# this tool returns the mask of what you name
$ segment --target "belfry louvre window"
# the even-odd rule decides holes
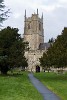
[[[41,24],[39,22],[39,30],[41,30]]]

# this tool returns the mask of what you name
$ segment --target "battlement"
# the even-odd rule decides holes
[[[38,50],[40,43],[44,43],[44,35],[43,22],[43,13],[41,19],[38,14],[38,8],[37,10],[37,14],[35,14],[35,13],[30,16],[32,17],[27,17],[26,14],[26,9],[25,11],[25,15],[24,28],[24,40],[29,42],[29,46],[30,50]]]

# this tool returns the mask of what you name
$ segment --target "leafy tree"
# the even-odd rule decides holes
[[[38,59],[40,60],[40,65],[44,68],[45,67],[46,69],[47,63],[47,54],[44,52],[42,57]]]
[[[45,70],[49,70],[47,71],[49,72],[51,64],[48,56],[47,53],[44,52],[42,57],[40,59],[39,57],[40,63],[40,64],[43,68],[45,73]]]
[[[50,47],[50,49],[49,47],[46,53],[46,55],[44,54],[40,61],[40,62],[42,66],[48,65],[53,66],[58,68],[62,68],[67,66],[67,28],[64,28],[64,29],[61,34],[62,35],[58,35],[57,39],[55,41]],[[44,65],[44,64],[45,64],[46,65]]]
[[[16,67],[20,67],[20,66],[24,67],[28,66],[27,61],[24,55],[25,51],[26,48],[27,50],[28,43],[25,43],[21,37],[19,33],[18,35],[18,30],[19,29],[15,28],[8,27],[0,31],[0,65],[1,73],[6,74],[8,73],[6,72],[12,68]]]
[[[59,67],[57,68],[61,67],[62,67],[62,68],[67,66],[67,28],[63,28],[65,29],[63,30],[61,35],[59,35],[55,41],[51,50],[52,54],[51,58],[53,63],[54,67]],[[49,48],[50,49],[49,47],[48,51],[49,53]],[[49,54],[49,55],[50,55],[51,54]]]
[[[49,39],[48,43],[54,43],[55,39],[54,38],[50,38],[52,39]]]
[[[8,15],[7,15],[10,9],[9,8],[6,12],[5,10],[5,6],[3,2],[4,2],[4,0],[0,0],[0,25],[1,27],[1,23],[8,18]]]

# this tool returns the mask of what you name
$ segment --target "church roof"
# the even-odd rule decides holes
[[[41,50],[45,50],[46,48],[46,50],[50,47],[50,43],[40,43],[39,48]]]

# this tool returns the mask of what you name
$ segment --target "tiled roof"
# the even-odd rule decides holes
[[[41,50],[45,50],[46,48],[46,50],[50,47],[50,43],[40,43],[39,48]]]

